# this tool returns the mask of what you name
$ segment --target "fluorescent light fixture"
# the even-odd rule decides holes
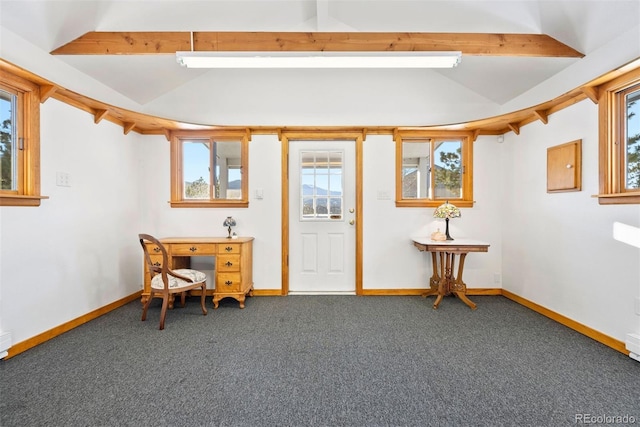
[[[215,51],[178,51],[176,55],[177,62],[181,65],[188,68],[451,68],[457,66],[461,59],[461,52],[456,51],[434,52],[418,51],[344,52],[299,52],[295,51],[277,52],[237,52]]]

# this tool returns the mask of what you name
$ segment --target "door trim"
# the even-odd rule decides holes
[[[363,204],[363,185],[362,181],[363,175],[363,144],[365,137],[365,130],[360,132],[354,131],[345,132],[341,131],[305,131],[279,132],[281,144],[281,163],[282,185],[281,192],[282,198],[281,211],[282,253],[281,258],[282,262],[281,295],[289,295],[289,224],[290,220],[289,213],[289,156],[290,140],[334,140],[355,141],[355,168],[356,228],[355,233],[356,237],[355,248],[355,283],[356,295],[363,295],[362,281],[363,273],[362,261],[363,257],[363,231],[362,222],[363,214],[362,210]]]

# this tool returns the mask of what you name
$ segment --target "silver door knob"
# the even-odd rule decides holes
[[[351,225],[354,225],[355,221],[355,219],[354,221],[353,219],[349,221],[350,226]]]

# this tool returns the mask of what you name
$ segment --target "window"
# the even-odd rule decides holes
[[[4,71],[0,71],[0,206],[40,206],[40,200],[47,197],[40,196],[40,152],[39,129],[39,86]]]
[[[213,132],[209,131],[185,132],[173,133],[171,139],[171,207],[248,207],[248,151],[249,131],[239,131]]]
[[[448,200],[460,207],[469,207],[473,205],[472,184],[472,160],[471,137],[468,133],[449,132],[399,131],[396,135],[396,206],[403,207],[435,207]]]
[[[600,145],[600,177],[599,200],[600,204],[621,204],[640,203],[640,77],[637,70],[621,76],[601,86],[599,105]]]

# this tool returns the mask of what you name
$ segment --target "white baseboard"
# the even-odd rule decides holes
[[[626,342],[625,340],[626,349],[632,353],[635,353],[636,355],[640,355],[640,335],[632,333],[630,333],[626,335]]]
[[[0,359],[6,357],[8,353],[8,349],[12,346],[11,333],[9,332],[0,332]]]

